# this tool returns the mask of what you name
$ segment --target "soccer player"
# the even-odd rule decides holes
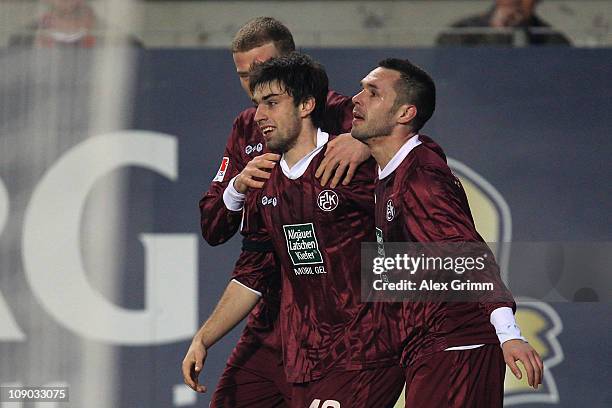
[[[464,190],[448,166],[443,151],[431,138],[418,133],[435,110],[435,85],[429,75],[408,61],[396,59],[385,59],[362,80],[362,90],[353,97],[354,111],[352,135],[367,144],[379,166],[376,188],[376,227],[381,231],[383,242],[478,242],[485,244],[475,228]],[[485,408],[502,407],[505,361],[519,380],[522,376],[515,360],[521,360],[527,373],[529,384],[535,388],[541,383],[543,365],[539,355],[522,337],[514,319],[513,310],[515,306],[510,297],[507,301],[429,303],[425,302],[405,302],[403,308],[405,346],[401,360],[406,369],[406,407],[432,408],[436,407],[456,407]]]
[[[240,205],[246,200],[244,226],[245,230],[268,231],[281,265],[281,289],[280,322],[285,373],[293,386],[292,405],[298,407],[392,407],[404,384],[403,372],[398,365],[398,341],[394,314],[388,312],[386,303],[364,303],[360,301],[360,258],[361,242],[374,240],[373,207],[374,160],[364,163],[357,171],[351,184],[332,189],[320,185],[316,178],[316,170],[323,158],[330,135],[321,130],[328,77],[322,67],[303,54],[295,53],[259,64],[251,72],[250,85],[257,108],[255,119],[271,150],[283,154],[279,164],[273,168],[264,186],[249,197],[245,197],[248,188],[240,183],[230,184],[232,195]],[[268,280],[259,273],[236,276],[244,286],[257,291],[263,290]]]
[[[205,392],[207,388],[198,381],[209,348],[246,316],[255,302],[257,307],[250,314],[243,333],[228,362],[212,398],[211,407],[287,407],[291,392],[283,371],[277,322],[278,308],[278,291],[271,282],[262,297],[235,297],[241,288],[238,280],[230,282],[212,315],[196,334],[182,364],[183,377],[187,385],[199,392]],[[202,236],[212,245],[218,245],[232,237],[239,227],[242,216],[240,208],[227,206],[224,192],[233,177],[240,174],[240,179],[252,188],[260,186],[280,156],[266,152],[265,141],[254,119],[255,109],[249,108],[239,114],[234,123],[219,170],[209,190],[200,202]],[[295,47],[291,33],[281,22],[269,17],[259,17],[248,22],[237,33],[232,44],[233,59],[243,88],[250,97],[248,71],[253,62],[265,60],[294,51]],[[317,174],[324,185],[331,180],[331,186],[350,181],[358,165],[369,156],[369,152],[348,134],[332,140]],[[235,268],[242,272],[254,269],[273,270],[278,267],[268,237],[254,231],[244,235],[242,251]],[[324,128],[335,134],[351,131],[352,104],[348,98],[331,91],[327,94],[327,105]],[[244,314],[231,320],[220,317],[228,307],[244,310]]]

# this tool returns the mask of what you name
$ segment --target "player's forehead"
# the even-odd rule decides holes
[[[398,71],[393,70],[381,67],[378,67],[369,73],[362,79],[361,83],[363,87],[373,87],[381,89],[392,89],[394,83],[401,77]]]
[[[279,81],[275,80],[273,81],[267,82],[259,84],[254,88],[253,95],[253,101],[259,102],[267,98],[273,97],[286,98],[290,98],[286,91],[286,87]]]
[[[374,69],[360,81],[362,85],[366,85],[391,86],[396,81],[400,78],[400,74],[396,70],[380,67]]]
[[[237,52],[233,53],[233,57],[237,72],[248,72],[251,66],[255,62],[263,62],[280,55],[280,54],[273,41],[246,51]]]

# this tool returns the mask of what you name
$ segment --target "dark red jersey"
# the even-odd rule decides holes
[[[231,179],[242,171],[248,162],[253,158],[265,152],[265,141],[254,119],[256,108],[249,108],[240,113],[234,121],[221,162],[220,167],[212,182],[210,187],[199,203],[201,219],[201,229],[203,238],[211,245],[218,245],[227,241],[234,235],[239,228],[242,215],[242,211],[231,211],[227,209],[223,201],[223,193]],[[350,99],[331,90],[328,94],[323,129],[333,134],[349,132],[351,127],[353,105]]]
[[[265,152],[265,141],[254,119],[256,108],[249,108],[240,113],[234,122],[219,169],[212,182],[209,190],[200,201],[201,229],[203,238],[211,245],[218,245],[230,239],[240,226],[243,211],[229,211],[223,200],[223,193],[232,178],[241,172],[246,165],[252,158]],[[278,282],[279,266],[272,251],[268,235],[254,230],[247,233],[243,232],[244,238],[243,247],[235,266],[233,277],[239,280],[241,276],[249,274],[272,278],[263,285],[268,289],[262,291],[263,299],[250,314],[240,342],[259,345],[280,349],[280,339],[277,323],[280,283]],[[335,133],[350,132],[352,117],[352,103],[350,98],[331,91],[328,94],[325,121],[325,126]]]
[[[453,174],[448,166],[442,149],[430,138],[419,134],[418,139],[421,143],[415,146],[391,174],[382,174],[376,185],[376,227],[384,242],[421,242],[425,243],[480,242],[486,247],[482,238],[476,230],[465,192],[460,182]],[[495,280],[495,291],[474,302],[405,302],[402,307],[403,338],[406,344],[401,362],[408,364],[423,355],[451,347],[482,344],[498,344],[499,340],[489,319],[492,311],[503,306],[515,308],[514,301],[501,281],[498,267],[491,253],[487,267],[487,275]]]
[[[266,229],[272,239],[275,251],[281,263],[281,293],[280,322],[283,347],[283,360],[288,380],[292,382],[306,382],[320,378],[331,370],[352,370],[396,364],[398,359],[396,343],[391,341],[390,326],[398,324],[385,314],[383,303],[360,303],[360,265],[361,243],[374,240],[374,192],[375,162],[370,160],[361,165],[350,185],[333,188],[322,187],[314,175],[327,147],[320,142],[326,137],[319,132],[320,150],[308,156],[289,170],[282,161],[273,170],[270,178],[259,192],[246,198],[244,228],[248,231]],[[242,283],[259,291],[262,278],[242,275],[236,278]]]

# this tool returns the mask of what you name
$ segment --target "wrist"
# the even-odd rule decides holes
[[[243,207],[246,195],[236,190],[234,181],[240,176],[238,175],[231,179],[229,184],[225,190],[223,194],[223,201],[227,209],[231,211],[241,211]]]
[[[240,180],[241,176],[239,175],[233,179],[233,187],[235,190],[237,192],[241,194],[246,194],[248,188],[247,187],[245,184],[240,182]]]
[[[194,337],[191,343],[200,346],[202,346],[207,349],[210,347],[210,342],[206,341],[206,337],[204,333],[199,333],[194,336]]]
[[[501,307],[496,309],[491,313],[490,320],[491,324],[494,326],[500,345],[502,345],[510,340],[520,340],[525,341],[525,338],[521,335],[520,329],[516,323],[514,315],[511,308],[507,307]]]
[[[514,341],[518,341],[522,343],[528,343],[526,339],[522,338],[512,338],[505,340],[501,345],[502,347],[507,344],[509,344]]]

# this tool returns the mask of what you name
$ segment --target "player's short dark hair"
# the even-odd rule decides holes
[[[264,62],[254,64],[251,68],[249,75],[249,85],[252,94],[258,86],[277,81],[287,94],[293,97],[295,106],[312,96],[315,100],[315,107],[311,114],[311,120],[316,127],[322,127],[325,111],[328,89],[328,77],[323,66],[307,55],[296,51],[286,55],[270,59]]]
[[[388,58],[379,62],[379,67],[394,70],[400,72],[400,79],[395,83],[396,99],[393,107],[396,108],[404,104],[408,104],[415,105],[417,109],[417,114],[411,123],[412,130],[416,132],[420,130],[433,114],[435,109],[436,101],[436,91],[433,79],[423,70],[409,61],[395,58]]]
[[[281,55],[295,51],[295,45],[292,34],[288,28],[281,22],[271,17],[257,17],[252,19],[242,26],[233,39],[231,46],[232,53],[241,52],[246,52],[271,42],[273,43]]]

